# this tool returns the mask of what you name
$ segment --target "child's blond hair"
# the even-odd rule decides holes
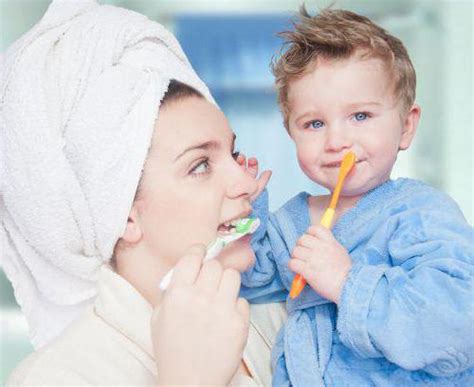
[[[299,20],[294,23],[294,30],[280,33],[285,40],[281,56],[272,62],[272,68],[278,94],[278,101],[283,114],[285,128],[289,129],[289,118],[290,108],[288,98],[288,89],[291,82],[311,69],[317,58],[322,57],[326,59],[346,59],[356,53],[360,53],[365,58],[376,58],[381,59],[393,76],[393,90],[397,101],[402,101],[404,112],[408,111],[415,101],[416,74],[406,49],[401,41],[374,23],[369,18],[344,10],[335,10],[325,9],[315,16],[311,18],[304,6],[300,10]]]

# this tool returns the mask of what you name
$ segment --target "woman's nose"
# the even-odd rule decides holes
[[[351,136],[348,130],[346,130],[342,127],[336,127],[328,129],[326,133],[327,133],[325,147],[325,151],[331,151],[336,152],[352,147],[353,143]]]
[[[229,179],[228,180],[227,194],[229,198],[250,197],[257,189],[257,183],[256,179],[251,176],[249,172],[244,169],[245,168],[234,162],[232,173],[228,175]]]

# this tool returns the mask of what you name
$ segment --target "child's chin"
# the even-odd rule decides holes
[[[363,195],[368,192],[371,188],[369,187],[365,184],[361,184],[354,181],[348,180],[347,179],[341,191],[341,195],[344,196],[348,197],[359,196]]]

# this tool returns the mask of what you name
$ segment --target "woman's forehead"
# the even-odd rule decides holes
[[[224,146],[233,142],[234,135],[223,113],[214,105],[202,98],[192,97],[176,101],[166,106],[159,112],[154,134],[153,145],[156,148],[164,148],[170,153],[180,153],[188,148],[209,142]]]

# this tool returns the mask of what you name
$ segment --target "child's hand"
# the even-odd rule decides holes
[[[245,155],[241,153],[237,158],[237,163],[243,167],[253,178],[257,179],[257,187],[256,191],[251,195],[250,200],[253,202],[261,193],[265,188],[268,183],[272,173],[270,170],[266,170],[257,178],[258,172],[258,161],[255,157],[251,157],[247,161]]]
[[[350,256],[343,246],[340,245],[333,235],[331,231],[319,225],[314,225],[309,227],[306,233],[299,239],[295,248],[292,254],[292,258],[289,263],[289,268],[296,273],[302,275],[310,286],[323,297],[338,304],[344,283],[352,265]]]

